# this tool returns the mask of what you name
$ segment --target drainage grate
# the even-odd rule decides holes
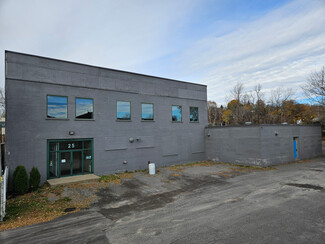
[[[323,188],[323,187],[315,185],[307,184],[301,184],[293,183],[289,183],[285,185],[293,186],[301,188],[303,188],[317,190],[322,190]]]

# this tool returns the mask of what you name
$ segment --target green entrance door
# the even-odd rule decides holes
[[[71,174],[71,152],[60,152],[60,176],[70,176]]]
[[[48,178],[55,178],[82,174],[91,173],[93,172],[93,139],[79,139],[77,140],[48,140]]]

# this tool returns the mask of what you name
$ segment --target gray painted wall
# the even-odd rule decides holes
[[[266,166],[279,164],[292,161],[294,160],[293,141],[293,137],[298,137],[298,159],[303,159],[322,156],[321,131],[320,126],[277,125],[261,125],[259,126],[218,127],[208,127],[205,129],[206,141],[206,154],[208,159],[223,162],[228,162],[247,165],[251,165]]]
[[[206,86],[190,83],[114,70],[73,63],[6,51],[6,162],[12,174],[17,165],[22,164],[26,166],[28,173],[33,166],[37,166],[42,176],[42,181],[46,181],[47,167],[47,139],[63,139],[94,138],[94,174],[102,174],[147,168],[147,161],[155,162],[158,166],[190,161],[205,160],[204,135],[204,129],[207,124],[207,108],[206,104],[207,94]],[[46,94],[68,96],[68,120],[63,120],[46,119]],[[94,99],[94,121],[75,121],[75,97],[85,97]],[[116,100],[125,100],[131,102],[131,122],[116,121]],[[141,102],[154,103],[154,122],[141,122]],[[183,123],[171,122],[171,105],[181,105],[183,110]],[[189,106],[199,107],[199,123],[189,122]],[[132,143],[128,142],[130,137],[141,139]],[[70,136],[68,131],[75,131],[75,135]],[[122,164],[126,159],[129,164]]]

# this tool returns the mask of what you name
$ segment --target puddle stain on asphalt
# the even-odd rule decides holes
[[[290,183],[285,184],[289,186],[294,186],[296,187],[308,189],[319,190],[319,191],[324,189],[323,187],[315,185],[310,184],[306,184]]]
[[[132,179],[132,183],[130,181],[126,181],[118,187],[126,188],[125,193],[118,197],[110,188],[104,188],[100,190],[97,194],[100,198],[96,204],[99,208],[99,212],[106,217],[114,221],[126,216],[130,215],[132,212],[150,210],[164,207],[165,205],[174,201],[178,195],[184,192],[191,192],[199,188],[213,184],[227,184],[227,182],[212,177],[208,177],[203,179],[195,178],[197,179],[182,177],[182,188],[174,190],[160,193],[157,194],[145,195],[141,192],[141,186],[147,185],[136,179]],[[123,201],[127,204],[118,205],[114,208],[104,208],[109,204],[111,204],[120,202]],[[127,201],[130,197],[133,198],[132,201]]]

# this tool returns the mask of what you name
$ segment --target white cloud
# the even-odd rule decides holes
[[[26,1],[9,0],[0,2],[0,28],[1,32],[0,45],[0,79],[3,86],[4,50],[10,50],[95,65],[138,72],[137,67],[144,63],[149,62],[173,51],[174,47],[170,43],[174,33],[183,25],[188,13],[195,5],[195,0],[168,1],[152,1],[148,0],[128,1],[96,1],[32,0]]]
[[[257,13],[259,17],[247,18],[251,22],[226,21],[217,15],[213,23],[205,22],[204,32],[191,31],[191,18],[205,15],[196,8],[204,6],[205,1],[189,0],[172,1],[126,0],[119,1],[111,0],[86,1],[74,0],[31,0],[27,1],[9,0],[1,0],[0,5],[0,86],[4,85],[4,49],[107,67],[197,82],[208,85],[208,98],[224,104],[225,95],[236,82],[240,81],[245,83],[247,89],[251,89],[259,81],[266,91],[279,86],[297,88],[303,83],[310,72],[317,70],[325,64],[325,2],[321,0],[296,0],[264,15]],[[198,36],[210,31],[210,35]],[[215,8],[220,7],[216,3]]]
[[[221,36],[215,37],[211,35],[202,39],[194,44],[185,52],[179,61],[182,65],[181,69],[188,71],[184,76],[199,78],[204,83],[208,85],[208,95],[209,99],[215,100],[219,103],[224,103],[225,94],[236,82],[240,81],[244,83],[246,88],[250,89],[259,82],[268,90],[277,86],[298,88],[305,80],[309,73],[325,65],[325,4],[320,1],[295,1],[269,13],[259,19],[240,25],[234,32]]]

